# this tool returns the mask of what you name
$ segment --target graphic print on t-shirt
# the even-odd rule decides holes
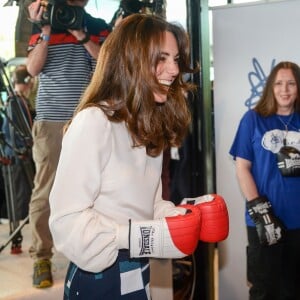
[[[268,131],[263,135],[262,140],[262,147],[265,149],[270,151],[275,154],[279,152],[280,150],[284,145],[283,141],[286,139],[286,146],[294,147],[295,148],[300,151],[300,132],[292,131],[288,131],[276,129],[273,130],[269,131]]]

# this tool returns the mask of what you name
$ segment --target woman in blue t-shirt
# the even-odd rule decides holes
[[[247,257],[247,273],[250,289],[250,300],[282,299],[300,299],[300,195],[300,78],[300,70],[298,65],[292,62],[280,62],[274,67],[269,76],[261,97],[255,108],[246,112],[239,125],[230,153],[236,161],[236,171],[239,185],[246,199],[246,221],[248,238]]]

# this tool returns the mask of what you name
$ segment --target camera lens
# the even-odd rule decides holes
[[[56,10],[56,14],[55,19],[62,25],[67,28],[71,28],[70,27],[76,20],[76,12],[72,7],[68,6],[61,6]]]
[[[82,28],[84,20],[84,12],[85,12],[83,8],[78,6],[71,6],[64,4],[55,4],[51,10],[51,14],[50,23],[52,27],[58,30],[74,29],[78,29]]]

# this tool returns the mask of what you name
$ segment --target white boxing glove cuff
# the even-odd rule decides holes
[[[145,257],[168,258],[181,258],[187,255],[180,251],[174,244],[172,240],[168,226],[165,219],[156,219],[158,220],[144,221],[131,221],[130,234],[130,257]]]
[[[129,249],[129,225],[118,225],[117,230],[117,234],[116,232],[117,239],[118,249]]]

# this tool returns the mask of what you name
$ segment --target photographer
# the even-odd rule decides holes
[[[3,106],[3,123],[1,126],[1,132],[3,140],[1,146],[2,162],[6,169],[4,177],[4,181],[11,193],[7,194],[7,201],[6,206],[7,214],[10,224],[10,234],[12,234],[20,224],[20,221],[26,218],[28,214],[28,206],[32,190],[33,164],[31,154],[31,140],[27,133],[30,135],[30,129],[32,125],[32,118],[34,115],[34,109],[30,107],[29,98],[34,88],[34,80],[27,71],[26,65],[19,65],[14,70],[11,77],[13,83],[14,93],[9,94]],[[23,237],[20,229],[12,239],[11,248],[11,254],[18,254],[22,253],[22,243]]]
[[[49,194],[52,186],[61,148],[62,132],[65,123],[70,119],[83,91],[89,82],[95,66],[101,44],[110,32],[110,27],[101,19],[94,18],[82,10],[89,0],[82,0],[68,1],[64,4],[60,3],[58,9],[56,4],[45,4],[38,0],[28,6],[30,22],[34,23],[33,30],[29,43],[27,65],[29,73],[33,76],[39,75],[39,84],[36,101],[36,115],[33,126],[33,157],[35,164],[36,172],[29,210],[30,222],[32,230],[32,244],[29,252],[34,261],[33,280],[33,286],[40,288],[50,287],[53,283],[51,269],[51,262],[53,243],[48,224],[49,212]],[[75,11],[75,23],[70,23],[66,17]]]

